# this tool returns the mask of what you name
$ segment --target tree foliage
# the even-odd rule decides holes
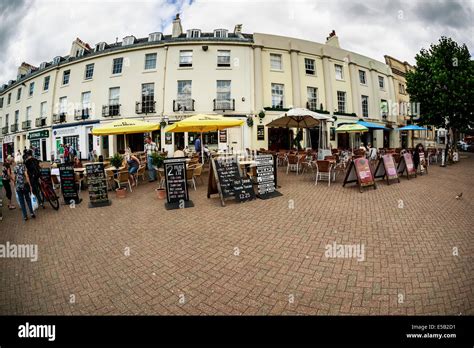
[[[415,69],[407,73],[406,77],[407,83],[407,91],[410,96],[410,102],[419,103],[420,117],[414,121],[422,125],[433,125],[437,127],[443,127],[457,131],[466,131],[474,128],[474,65],[468,49],[465,43],[461,46],[450,38],[442,37],[437,44],[432,44],[428,50],[423,49],[415,56],[416,62]]]

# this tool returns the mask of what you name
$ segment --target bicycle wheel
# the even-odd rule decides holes
[[[46,196],[49,202],[53,209],[58,210],[60,206],[59,199],[56,194],[54,190],[50,187],[49,186],[45,188],[46,193],[45,197]]]

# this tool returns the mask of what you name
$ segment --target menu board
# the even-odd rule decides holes
[[[376,184],[369,165],[369,161],[364,158],[358,158],[351,161],[349,168],[347,172],[344,180],[343,187],[348,183],[357,182],[359,187],[361,193],[363,187],[368,187],[373,186],[376,190]]]
[[[214,160],[218,181],[223,198],[233,197],[235,195],[234,188],[234,182],[240,179],[240,174],[236,159],[235,157],[228,157],[226,158],[218,158]]]
[[[427,168],[427,163],[425,157],[424,152],[419,152],[419,159],[420,173],[421,175],[425,173],[427,174],[428,173]]]
[[[60,164],[59,169],[60,172],[61,188],[62,193],[65,204],[69,204],[73,200],[77,205],[81,200],[79,199],[75,180],[75,176],[74,169],[73,165],[65,164]]]
[[[241,202],[249,201],[255,199],[255,193],[253,188],[253,184],[251,180],[252,179],[240,179],[234,181],[234,193],[236,201]]]
[[[276,175],[274,163],[274,159],[273,155],[269,154],[263,154],[255,156],[255,160],[257,164],[256,173],[257,171],[257,178],[258,198],[264,199],[278,196],[282,195],[276,190]]]
[[[182,157],[183,158],[172,158],[164,160],[165,185],[167,194],[167,202],[165,205],[166,209],[172,209],[185,208],[193,206],[192,202],[190,201],[186,176],[186,158]]]
[[[263,125],[257,125],[257,140],[260,141],[264,141],[265,139],[265,129]]]
[[[42,181],[52,189],[53,189],[53,185],[51,175],[51,169],[49,168],[40,168],[40,176]]]
[[[409,153],[405,153],[400,157],[400,161],[397,168],[397,173],[403,175],[405,172],[408,180],[412,174],[414,176],[416,177],[416,171],[413,164],[412,155]]]
[[[396,180],[400,182],[395,165],[395,163],[392,155],[390,154],[386,154],[379,160],[374,174],[374,178],[386,178],[387,184],[390,185],[390,180]]]
[[[107,188],[107,181],[104,169],[104,164],[100,162],[86,164],[87,179],[89,192],[89,208],[95,207],[106,206],[112,204],[108,197]]]
[[[222,143],[227,143],[227,130],[223,129],[225,130],[219,130],[219,142]]]
[[[358,158],[354,160],[357,175],[361,186],[369,186],[374,184],[374,178],[373,178],[371,170],[369,166],[369,162],[367,159],[363,158]]]

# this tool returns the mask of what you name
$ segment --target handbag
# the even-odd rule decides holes
[[[37,198],[34,194],[30,194],[31,204],[34,212],[35,211],[39,208],[37,207],[39,207]]]

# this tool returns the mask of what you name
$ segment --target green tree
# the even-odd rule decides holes
[[[464,132],[474,128],[474,65],[466,44],[460,45],[450,38],[441,37],[437,44],[432,44],[428,50],[422,49],[416,56],[415,69],[407,73],[406,77],[407,83],[407,91],[410,96],[410,102],[419,103],[419,115],[413,119],[415,123],[422,125],[431,125],[448,130],[448,145],[451,131],[456,142],[459,132]]]

